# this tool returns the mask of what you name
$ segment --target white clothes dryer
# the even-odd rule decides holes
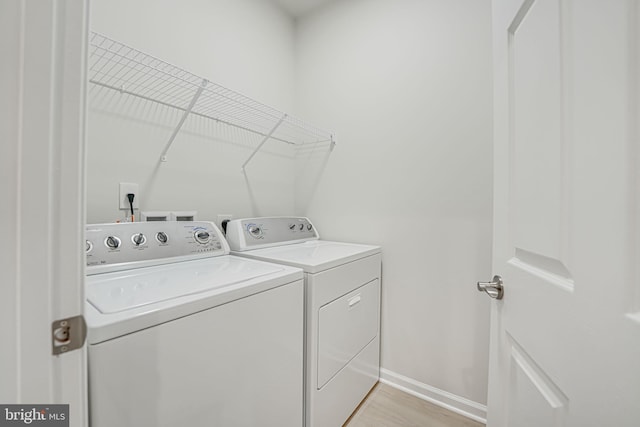
[[[300,268],[305,272],[305,421],[307,427],[335,427],[343,424],[366,396],[379,379],[381,247],[320,240],[316,229],[306,217],[271,217],[233,220],[227,223],[226,235],[233,254]]]
[[[299,269],[229,255],[229,247],[216,226],[208,222],[142,222],[138,223],[88,225],[86,231],[87,270],[86,289],[87,305],[90,426],[95,427],[255,426],[262,425],[299,427],[303,422],[303,272]]]

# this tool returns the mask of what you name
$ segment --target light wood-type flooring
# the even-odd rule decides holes
[[[474,421],[384,384],[378,383],[343,427],[484,427],[484,424]]]

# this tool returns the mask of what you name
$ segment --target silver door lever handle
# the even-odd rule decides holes
[[[501,276],[495,275],[493,278],[492,282],[477,282],[477,287],[478,291],[483,291],[487,293],[490,297],[498,300],[502,299],[504,294],[503,283]]]

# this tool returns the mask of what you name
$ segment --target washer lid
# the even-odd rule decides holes
[[[381,252],[381,248],[376,246],[317,240],[302,243],[247,251],[235,253],[246,257],[279,263],[301,268],[307,272],[312,273],[335,267],[339,265]]]
[[[183,262],[120,272],[108,273],[87,277],[86,288],[86,296],[89,303],[102,313],[116,313],[159,302],[223,288],[259,277],[282,271],[283,267],[260,263],[248,263],[244,260],[228,256],[203,260]]]

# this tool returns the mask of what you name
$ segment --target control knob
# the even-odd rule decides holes
[[[92,243],[88,240],[86,240],[86,245],[85,250],[86,252],[90,252],[93,247]]]
[[[121,243],[120,239],[114,236],[110,236],[105,239],[105,243],[108,248],[113,250],[118,249]]]
[[[288,228],[293,231],[294,229],[295,231],[295,224],[289,224]]]
[[[139,246],[145,243],[146,242],[146,238],[143,233],[138,233],[140,234],[134,235],[132,236],[132,240],[135,245],[138,246]]]
[[[166,244],[168,240],[168,237],[166,233],[164,232],[158,232],[156,235],[156,239],[159,243],[164,244]]]
[[[307,224],[307,230],[310,231],[312,230],[312,224]]]
[[[197,242],[201,244],[205,244],[209,242],[210,238],[211,237],[209,232],[202,230],[194,232],[194,237]]]
[[[299,226],[299,230],[302,231],[303,231],[304,227],[304,224],[300,224]]]
[[[248,226],[248,230],[251,236],[255,238],[259,238],[262,234],[262,230],[260,227],[260,226],[252,224]]]

